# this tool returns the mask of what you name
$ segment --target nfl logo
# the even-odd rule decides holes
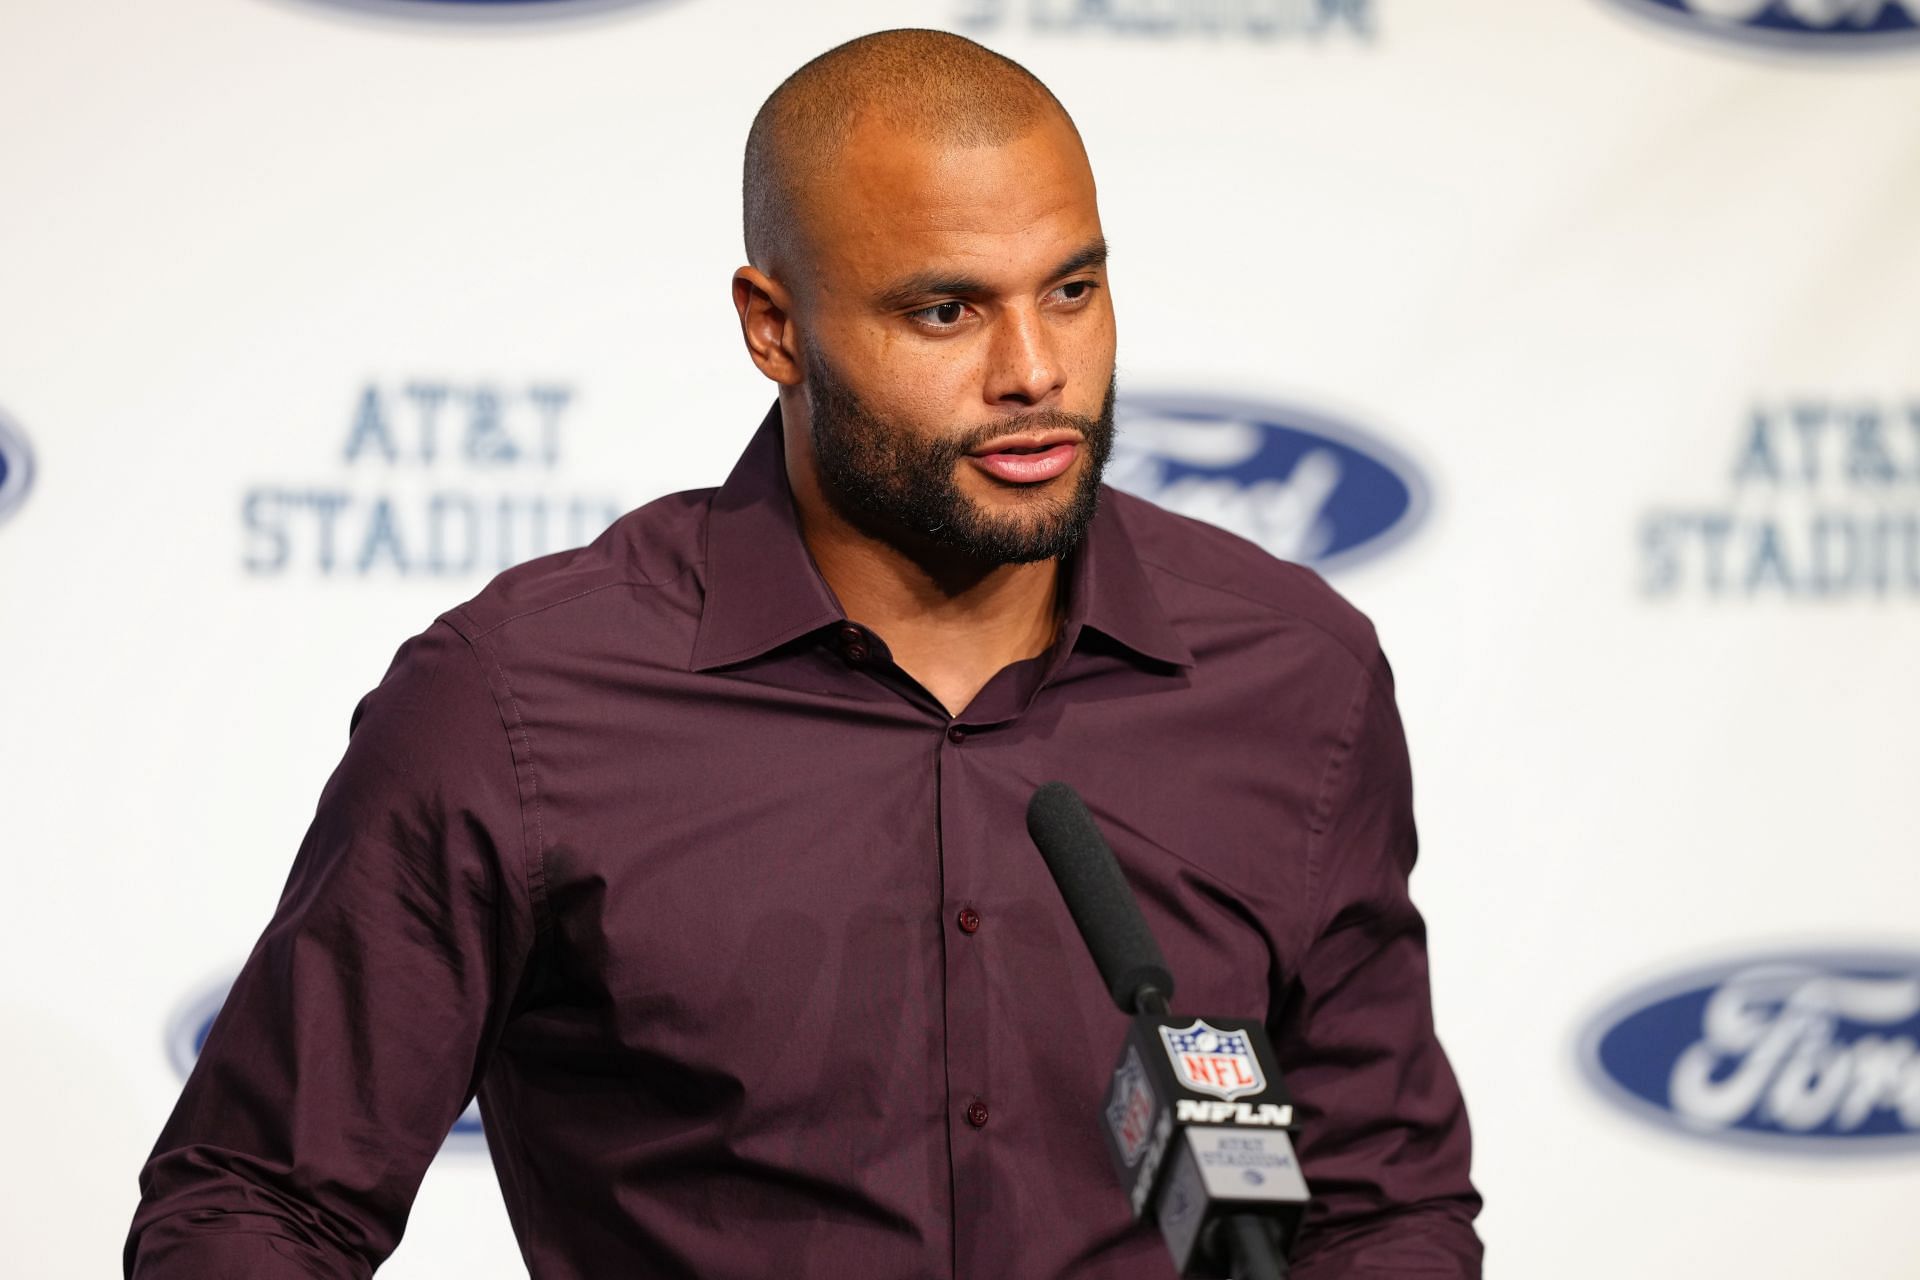
[[[1154,1113],[1154,1100],[1144,1067],[1136,1051],[1130,1046],[1125,1060],[1114,1074],[1106,1117],[1109,1128],[1125,1164],[1130,1167],[1137,1163],[1147,1144],[1150,1124]]]
[[[1180,1083],[1190,1089],[1228,1101],[1266,1090],[1266,1081],[1249,1037],[1243,1032],[1218,1029],[1201,1020],[1184,1029],[1161,1027],[1159,1032]]]

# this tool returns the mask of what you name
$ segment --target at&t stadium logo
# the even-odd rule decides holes
[[[1031,29],[1042,32],[1086,32],[1161,39],[1193,37],[1265,41],[1291,37],[1318,40],[1337,33],[1369,39],[1374,35],[1376,0],[1195,0],[959,0],[953,19],[960,28],[987,32],[1021,20]]]
[[[1357,429],[1318,414],[1282,405],[1193,396],[1127,393],[1115,407],[1119,429],[1106,477],[1109,483],[1173,511],[1210,522],[1257,543],[1276,556],[1326,569],[1341,567],[1395,545],[1419,524],[1427,505],[1426,487],[1411,464],[1383,443]]]
[[[1751,44],[1833,52],[1873,50],[1920,43],[1920,0],[1613,0],[1617,4],[1648,17],[1677,24],[1707,34]]]
[[[4,521],[14,513],[24,501],[33,479],[33,458],[25,437],[4,413],[0,413],[0,523]]]
[[[1920,1148],[1920,955],[1892,953],[1808,953],[1754,958],[1688,974],[1629,995],[1593,1022],[1582,1042],[1583,1068],[1605,1094],[1634,1111],[1669,1127],[1706,1138],[1793,1150],[1858,1151]]]

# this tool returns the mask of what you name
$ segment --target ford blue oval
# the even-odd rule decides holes
[[[1762,954],[1680,975],[1633,991],[1592,1021],[1582,1039],[1581,1061],[1588,1078],[1606,1095],[1638,1115],[1675,1131],[1705,1138],[1793,1151],[1833,1153],[1920,1147],[1920,953],[1835,951]]]
[[[1648,17],[1711,36],[1765,47],[1816,52],[1868,52],[1920,45],[1920,19],[1914,6],[1885,0],[1822,0],[1811,5],[1804,0],[1613,0],[1617,4]]]
[[[181,1005],[170,1021],[167,1032],[168,1058],[183,1079],[191,1072],[228,992],[231,982],[223,980],[201,989]],[[470,1102],[451,1128],[443,1149],[450,1152],[483,1149],[483,1133],[477,1103]]]
[[[1377,438],[1322,414],[1290,406],[1194,395],[1128,392],[1115,405],[1119,429],[1107,475],[1110,484],[1183,514],[1207,521],[1254,541],[1274,555],[1325,570],[1344,566],[1393,546],[1418,526],[1427,506],[1426,488],[1412,464]]]
[[[25,500],[32,483],[34,470],[33,457],[25,436],[9,418],[0,413],[0,523],[14,514]]]
[[[445,21],[508,22],[579,17],[655,3],[660,0],[308,0],[313,4],[377,15]]]

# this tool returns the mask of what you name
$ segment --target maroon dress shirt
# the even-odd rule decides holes
[[[1407,896],[1415,849],[1409,769],[1389,673],[1369,623],[1313,575],[1228,534],[1110,490],[1067,575],[1067,619],[1048,653],[1004,668],[954,717],[891,660],[885,638],[845,615],[799,537],[774,412],[722,488],[669,496],[626,515],[590,546],[517,566],[406,644],[361,706],[273,917],[237,980],[146,1168],[124,1262],[141,1280],[367,1276],[398,1244],[418,1182],[458,1114],[477,1091],[491,1154],[528,1269],[536,1278],[1167,1278],[1173,1267],[1156,1231],[1133,1225],[1100,1135],[1104,1092],[1125,1028],[1023,824],[1031,792],[1053,778],[1077,787],[1102,825],[1175,972],[1183,1013],[1265,1017],[1301,1114],[1300,1159],[1316,1198],[1295,1252],[1297,1279],[1479,1276],[1466,1111],[1431,1021],[1423,922]]]

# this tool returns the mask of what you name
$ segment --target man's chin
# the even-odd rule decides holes
[[[1078,480],[1064,475],[1058,480],[1039,486],[996,486],[996,491],[982,494],[962,492],[968,515],[975,526],[1010,532],[1042,532],[1062,524],[1069,516],[1078,492]]]
[[[1044,510],[991,509],[972,503],[964,526],[935,531],[930,539],[939,546],[978,559],[1007,564],[1032,563],[1051,559],[1071,551],[1084,530],[1068,530],[1074,524],[1071,509],[1049,502]]]

